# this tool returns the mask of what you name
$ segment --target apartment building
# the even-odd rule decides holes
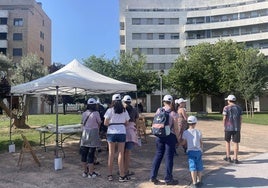
[[[120,0],[120,50],[122,54],[127,51],[132,52],[139,51],[147,56],[147,63],[145,69],[150,70],[165,70],[165,72],[172,67],[174,60],[184,53],[187,47],[193,46],[203,42],[216,43],[219,39],[226,40],[231,39],[238,42],[244,42],[249,47],[257,48],[268,57],[268,0],[176,0]],[[147,105],[152,106],[148,102],[151,98],[147,98]],[[207,110],[212,107],[206,107]]]
[[[40,59],[40,63],[47,65],[51,65],[51,21],[42,8],[42,4],[37,2],[34,0],[1,0],[0,3],[0,52],[12,58],[14,63],[19,63],[22,57],[30,53],[36,54]]]

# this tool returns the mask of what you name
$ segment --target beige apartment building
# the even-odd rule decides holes
[[[34,0],[1,0],[0,3],[0,52],[12,58],[14,63],[19,63],[22,57],[30,53],[36,54],[40,59],[40,63],[47,65],[47,66],[51,64],[51,21],[42,8],[42,4],[37,2]]]
[[[157,71],[164,70],[166,74],[177,58],[186,51],[187,47],[193,46],[203,42],[216,43],[219,39],[226,40],[231,39],[237,42],[243,42],[249,47],[257,48],[268,57],[268,0],[120,0],[120,49],[121,53],[139,51],[146,55],[147,61],[145,68],[147,70],[155,70]],[[210,112],[215,110],[218,101],[223,99],[214,99],[213,96],[208,96],[197,101],[202,101],[201,106],[198,106],[187,104],[196,110],[201,110]],[[146,101],[147,111],[154,111],[159,105],[159,91],[152,95],[148,95]],[[267,97],[257,98],[255,105],[258,111],[268,110],[267,103]]]

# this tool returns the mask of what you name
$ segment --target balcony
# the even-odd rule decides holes
[[[7,48],[8,46],[8,41],[6,40],[0,40],[0,48]]]
[[[6,25],[0,25],[0,33],[8,33],[8,26]]]

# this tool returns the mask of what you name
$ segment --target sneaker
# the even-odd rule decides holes
[[[176,180],[172,179],[172,180],[165,183],[167,185],[177,185],[178,184],[178,180]]]
[[[151,178],[150,180],[149,178],[149,182],[151,182],[155,184],[156,185],[157,185],[161,182],[159,180],[155,178]]]
[[[100,174],[95,172],[93,172],[93,173],[88,175],[88,178],[94,178],[98,176],[100,176]]]
[[[197,184],[192,184],[188,187],[191,188],[197,188],[198,187]]]
[[[119,182],[127,182],[129,179],[129,177],[125,176],[123,177],[119,176]]]
[[[228,162],[232,163],[231,157],[225,157],[224,160]]]
[[[203,185],[203,183],[201,182],[197,182],[196,185],[196,187],[202,187]]]
[[[88,177],[88,173],[87,172],[83,172],[82,177]]]
[[[236,159],[234,159],[233,162],[235,164],[239,164],[240,162]]]
[[[108,175],[108,181],[113,181],[113,176],[112,175]]]

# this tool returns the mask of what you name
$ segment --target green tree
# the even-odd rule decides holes
[[[121,54],[119,60],[115,59],[110,60],[103,57],[92,56],[85,60],[84,59],[84,64],[91,69],[103,75],[122,81],[130,83],[137,85],[138,97],[145,96],[145,94],[150,94],[154,90],[158,88],[158,81],[157,72],[147,71],[144,70],[145,61],[145,57],[140,54],[135,55],[130,53]]]
[[[92,70],[101,74],[112,78],[116,78],[118,67],[118,63],[115,59],[109,60],[110,59],[105,59],[104,56],[98,57],[94,56],[90,56],[88,59],[82,60],[84,61],[84,65],[91,69]]]
[[[174,89],[176,93],[180,94],[182,96],[187,96],[193,98],[199,95],[207,94],[212,95],[219,95],[219,89],[217,84],[218,76],[217,65],[214,58],[214,49],[212,44],[206,43],[202,43],[198,45],[189,48],[187,54],[182,56],[177,59],[173,67],[169,72],[167,76],[167,79],[170,87]]]
[[[37,55],[33,54],[29,54],[26,56],[22,57],[21,62],[19,63],[14,71],[14,75],[12,76],[12,80],[14,84],[16,84],[25,83],[36,79],[48,74],[48,70],[46,66],[41,64],[40,61],[40,60]]]
[[[221,40],[214,44],[204,43],[189,48],[185,56],[181,56],[175,63],[173,67],[169,72],[167,77],[172,88],[182,96],[188,96],[192,98],[202,94],[210,95],[223,96],[224,94],[231,93],[241,96],[248,101],[252,101],[257,96],[261,95],[267,81],[267,76],[266,76],[268,65],[264,55],[259,52],[259,50],[246,48],[245,44],[235,42],[231,40],[225,41]]]
[[[46,66],[42,65],[40,62],[39,58],[34,54],[28,54],[27,56],[23,57],[22,56],[21,63],[17,64],[17,67],[13,70],[14,74],[12,77],[12,81],[14,84],[18,84],[28,82],[41,77],[47,74],[48,71]],[[14,111],[10,112],[8,108],[9,107],[5,107],[5,110],[8,110],[7,114],[14,120],[13,125],[18,128],[29,128],[29,127],[26,123],[26,117],[28,113],[29,104],[30,100],[30,96],[28,95],[23,95],[20,101],[22,101],[18,104],[18,108]]]
[[[139,53],[134,54],[130,53],[125,53],[120,55],[120,59],[118,68],[117,73],[117,79],[123,81],[137,85],[138,95],[138,97],[143,97],[147,94],[151,94],[154,90],[159,89],[158,85],[159,81],[158,80],[158,76],[156,71],[145,71],[144,68],[146,61],[146,57]]]
[[[268,80],[267,74],[268,70],[268,62],[264,55],[259,50],[251,48],[250,48],[241,52],[238,57],[238,66],[237,79],[239,84],[238,85],[238,90],[241,95],[245,100],[246,108],[249,104],[250,109],[249,110],[251,115],[253,115],[254,110],[253,101],[254,100],[256,96],[260,96],[263,94],[265,86]]]

